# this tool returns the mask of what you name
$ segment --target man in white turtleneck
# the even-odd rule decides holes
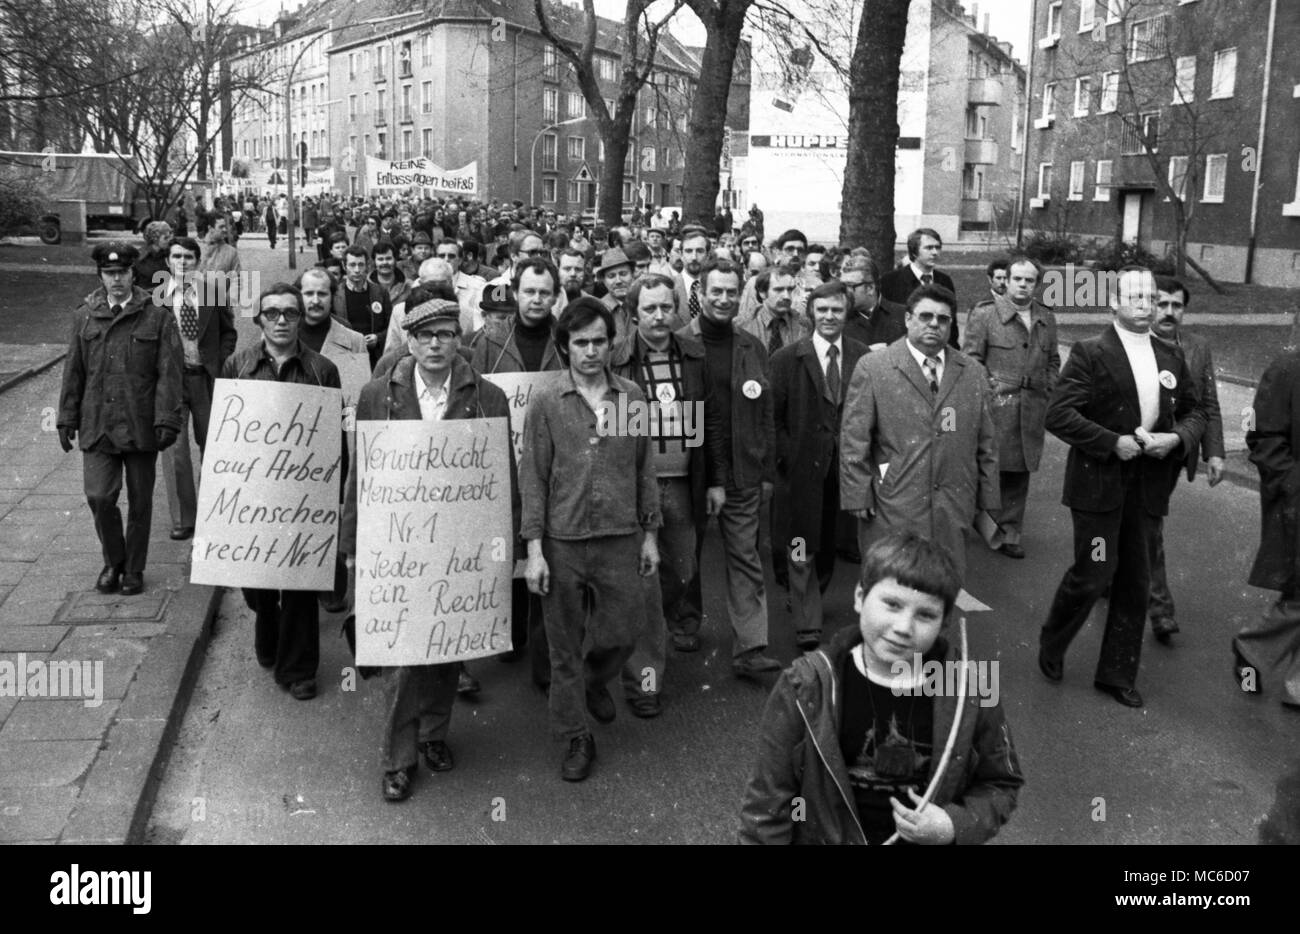
[[[1074,560],[1060,584],[1040,636],[1039,668],[1053,683],[1063,679],[1065,652],[1105,588],[1110,587],[1109,609],[1093,685],[1127,707],[1142,707],[1144,701],[1135,686],[1143,638],[1149,581],[1148,549],[1155,518],[1166,514],[1172,478],[1186,451],[1195,449],[1206,426],[1206,411],[1197,399],[1181,349],[1150,338],[1157,292],[1154,276],[1141,266],[1121,269],[1111,304],[1116,320],[1097,337],[1075,343],[1052,396],[1046,416],[1046,429],[1070,445],[1062,502],[1073,510]]]

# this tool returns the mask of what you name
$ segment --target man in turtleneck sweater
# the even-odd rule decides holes
[[[1153,275],[1142,267],[1127,267],[1119,272],[1117,295],[1110,300],[1116,319],[1100,336],[1075,343],[1051,398],[1046,415],[1046,428],[1070,446],[1062,500],[1072,511],[1075,559],[1059,586],[1040,636],[1039,668],[1051,682],[1062,680],[1064,655],[1106,586],[1110,587],[1109,610],[1093,685],[1127,707],[1142,707],[1144,702],[1135,686],[1145,626],[1149,584],[1148,554],[1154,519],[1166,514],[1173,478],[1186,452],[1195,449],[1206,426],[1206,411],[1196,395],[1181,349],[1150,337],[1158,289]]]
[[[774,430],[771,388],[767,375],[767,355],[762,343],[750,334],[733,328],[744,273],[734,262],[714,258],[703,265],[699,288],[700,314],[678,333],[704,342],[709,405],[716,407],[711,423],[720,423],[720,429],[704,440],[711,450],[706,509],[708,516],[717,516],[724,547],[729,613],[734,634],[732,667],[735,674],[750,677],[760,673],[780,670],[781,664],[764,653],[768,639],[768,620],[762,566],[758,550],[759,510],[771,498],[774,479]],[[697,538],[696,573],[689,587],[687,601],[700,613],[702,606],[699,561],[704,525]]]

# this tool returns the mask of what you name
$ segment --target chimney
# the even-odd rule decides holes
[[[986,36],[990,34],[990,14],[986,12],[984,15],[982,32]]]

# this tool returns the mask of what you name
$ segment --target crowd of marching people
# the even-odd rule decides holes
[[[140,593],[144,580],[156,456],[162,451],[174,539],[194,536],[196,487],[188,433],[203,453],[215,378],[263,379],[340,388],[341,360],[364,355],[371,378],[354,398],[349,420],[508,418],[511,410],[491,374],[557,372],[530,402],[511,495],[521,576],[513,583],[510,651],[546,695],[565,781],[585,780],[597,759],[594,724],[616,720],[616,691],[635,717],[659,716],[671,657],[726,638],[703,627],[705,586],[723,593],[736,677],[779,676],[759,726],[759,759],[744,795],[741,838],[753,842],[982,842],[1008,820],[1023,778],[1002,709],[972,696],[926,697],[909,669],[913,658],[966,661],[964,632],[952,625],[967,566],[967,536],[1012,561],[1023,559],[1027,494],[1049,431],[1069,445],[1062,501],[1071,511],[1075,549],[1042,626],[1037,661],[1044,678],[1060,682],[1069,645],[1100,598],[1109,602],[1094,686],[1126,707],[1142,707],[1137,678],[1146,623],[1166,645],[1179,630],[1167,581],[1161,524],[1180,473],[1223,478],[1223,435],[1209,346],[1180,327],[1192,294],[1185,284],[1137,267],[1120,270],[1110,301],[1114,323],[1075,345],[1062,366],[1053,311],[1039,300],[1044,270],[1022,253],[989,263],[986,293],[958,297],[934,229],[912,231],[901,265],[856,246],[820,247],[795,228],[770,238],[757,207],[739,227],[722,214],[706,227],[639,214],[612,230],[516,204],[322,198],[305,200],[300,219],[319,260],[297,279],[214,305],[187,289],[194,271],[237,273],[236,220],[224,209],[198,217],[198,240],[149,224],[143,253],[120,243],[95,248],[101,285],[76,313],[59,410],[60,442],[83,449],[86,493],[104,552],[101,592]],[[1299,624],[1294,527],[1281,518],[1294,512],[1296,362],[1287,357],[1266,373],[1250,444],[1264,484],[1266,535],[1251,582],[1283,591],[1271,615],[1233,640],[1234,667],[1244,690],[1259,690],[1257,673],[1283,658]],[[249,589],[258,660],[294,698],[315,696],[321,612],[348,614],[357,536],[356,463],[343,469],[339,560],[331,593]],[[455,696],[479,690],[464,663],[383,668],[385,706],[381,794],[394,803],[411,796],[420,763],[436,773],[455,767],[449,736]],[[857,566],[853,603],[860,625],[829,633],[822,599],[837,568]],[[765,566],[778,582],[802,656],[787,668],[768,652],[772,601]],[[597,413],[657,401],[648,431],[609,431]],[[237,352],[234,316],[239,303],[260,329],[260,340]],[[701,567],[705,533],[717,521],[720,564]],[[1300,672],[1293,657],[1283,700],[1300,706]],[[125,529],[116,504],[125,474],[130,508]]]

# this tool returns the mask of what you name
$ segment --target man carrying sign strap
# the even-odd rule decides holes
[[[459,305],[454,301],[432,299],[409,310],[404,323],[410,355],[400,359],[387,377],[373,380],[362,391],[357,410],[358,422],[403,419],[445,420],[450,419],[509,418],[509,406],[502,390],[479,377],[458,352],[460,336]],[[461,664],[453,663],[385,668],[386,720],[382,749],[383,765],[382,795],[389,802],[403,801],[410,796],[419,757],[433,773],[454,768],[454,759],[446,742]],[[340,545],[347,555],[357,554],[357,476],[349,476]],[[512,514],[516,530],[519,524],[519,502],[513,453],[511,457]]]
[[[288,283],[276,283],[261,293],[255,322],[263,329],[260,342],[226,359],[221,374],[223,379],[266,380],[341,389],[339,372],[333,362],[306,347],[299,339],[299,329],[306,310],[302,294]],[[255,589],[244,589],[245,600],[256,615],[255,649],[259,665],[274,669],[275,680],[298,700],[316,697],[315,677],[319,662],[319,610],[315,591]]]

